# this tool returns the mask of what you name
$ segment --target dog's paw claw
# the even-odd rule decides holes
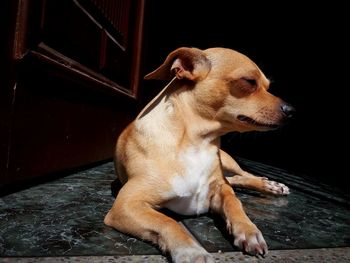
[[[286,195],[290,194],[290,192],[289,188],[285,185],[284,184],[269,180],[265,177],[262,177],[262,180],[264,184],[264,188],[266,191],[267,192],[276,195]]]
[[[251,227],[242,225],[243,229],[239,229],[238,231],[237,227],[235,232],[236,232],[235,236],[234,245],[238,247],[244,251],[245,252],[251,255],[266,255],[268,252],[268,248],[266,243],[261,233],[254,225]]]

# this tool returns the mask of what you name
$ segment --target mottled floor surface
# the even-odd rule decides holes
[[[102,220],[114,201],[110,186],[115,177],[112,163],[107,163],[54,181],[29,188],[0,198],[0,262],[166,262],[166,258],[160,256],[159,250],[154,246],[118,232],[104,225]],[[252,191],[236,190],[249,216],[263,233],[271,252],[264,260],[242,255],[232,245],[232,240],[226,233],[223,221],[219,218],[211,215],[205,215],[197,217],[181,217],[177,215],[171,215],[178,219],[209,252],[215,253],[218,262],[234,261],[257,262],[350,262],[350,211],[349,196],[331,187],[317,183],[312,178],[295,176],[280,169],[239,158],[240,164],[247,170],[287,184],[291,190],[289,197],[278,197],[264,196]],[[340,248],[338,249],[316,249],[318,248]],[[140,255],[129,258],[128,255]]]

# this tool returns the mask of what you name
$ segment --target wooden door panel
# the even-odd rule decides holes
[[[124,90],[128,91],[131,95],[136,96],[137,91],[132,83],[134,79],[131,68],[138,67],[138,62],[133,59],[137,52],[138,46],[133,45],[137,40],[138,34],[129,34],[129,29],[136,25],[135,21],[129,21],[131,12],[136,18],[137,8],[136,1],[92,1],[62,0],[60,1],[45,1],[43,5],[43,10],[41,26],[42,28],[42,39],[43,43],[56,51],[69,58],[76,61],[94,71],[101,74],[114,82]]]
[[[13,54],[8,63],[16,66],[9,67],[8,84],[2,88],[12,95],[3,102],[11,105],[11,109],[2,112],[9,121],[9,127],[1,128],[8,137],[1,138],[1,145],[6,145],[5,161],[0,167],[0,188],[38,177],[96,162],[112,157],[117,136],[136,115],[139,102],[139,75],[141,55],[144,0],[13,0],[13,7],[8,21],[12,21],[11,30],[4,38],[9,39],[8,52]]]
[[[99,60],[101,45],[101,29],[72,1],[62,0],[64,1],[46,1],[43,12],[42,31],[42,41],[48,46],[62,54],[98,72],[99,66]]]

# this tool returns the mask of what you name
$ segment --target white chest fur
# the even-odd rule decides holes
[[[208,197],[210,176],[213,171],[214,164],[217,159],[217,148],[212,146],[210,147],[203,146],[197,147],[190,147],[179,153],[179,163],[181,163],[183,167],[181,174],[176,174],[170,182],[172,187],[173,192],[172,196],[175,197],[164,206],[178,213],[188,215],[199,214],[207,212],[209,208],[209,202]]]

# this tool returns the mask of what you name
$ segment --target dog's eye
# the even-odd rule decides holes
[[[249,93],[253,93],[257,88],[257,84],[255,79],[253,79],[243,78],[240,83],[241,84],[240,87],[242,91],[249,94]]]
[[[256,80],[254,79],[243,79],[251,85],[256,85]]]

